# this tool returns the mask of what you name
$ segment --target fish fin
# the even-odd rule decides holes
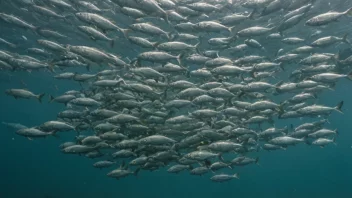
[[[45,94],[46,93],[41,93],[43,94],[39,94],[37,97],[38,101],[41,103],[42,103],[42,99]]]
[[[184,57],[185,53],[183,53],[185,52],[181,53],[177,56],[177,60],[180,66],[182,66],[182,61],[180,60]]]
[[[238,26],[233,26],[228,28],[230,33],[233,34],[233,31],[236,29],[234,28]],[[235,36],[237,35],[232,35]],[[234,36],[234,38],[235,38],[235,37]]]
[[[348,44],[351,44],[350,40],[348,38],[348,33],[344,34],[344,35],[342,39],[342,41]]]
[[[345,13],[350,16],[352,16],[352,7],[348,9]]]
[[[113,48],[115,43],[115,40],[113,39],[112,38],[109,42],[110,47]]]
[[[27,137],[28,140],[33,141],[33,138]]]
[[[253,9],[253,10],[248,16],[249,19],[253,20],[254,18],[255,13],[257,12],[257,8]]]
[[[51,135],[56,138],[60,138],[61,137],[57,135],[57,131],[53,131],[49,133],[51,134],[49,135]]]
[[[310,145],[312,144],[307,138],[306,136],[301,139],[305,144]]]
[[[343,113],[341,107],[342,109],[342,107],[344,103],[344,101],[340,101],[335,108],[338,112]]]
[[[258,161],[259,163],[259,158],[258,156],[255,160],[255,164],[259,165],[259,164]]]
[[[232,176],[235,178],[240,179],[240,177],[238,173],[236,173]]]
[[[277,83],[273,85],[277,88],[283,84],[284,82],[285,81],[280,81]]]
[[[51,95],[49,95],[49,102],[51,103],[55,98]]]
[[[132,30],[128,29],[124,29],[120,28],[121,29],[117,29],[121,32],[122,32],[125,38],[128,39],[128,33]]]
[[[352,81],[352,71],[351,71],[347,74],[347,78]]]
[[[200,43],[201,44],[200,40],[195,46],[194,44],[194,47],[197,53],[200,54],[201,54],[201,52],[199,48]]]
[[[222,153],[219,153],[218,156],[219,160],[223,162],[225,162],[224,157],[223,159]]]
[[[163,13],[165,14],[163,17],[163,18],[167,24],[172,25],[170,21],[169,22],[169,17],[167,12]]]
[[[245,95],[245,92],[244,91],[240,91],[240,92],[237,97],[240,98]]]
[[[289,130],[287,126],[285,126],[283,132],[286,136],[287,135]],[[293,126],[291,123],[291,130]]]
[[[138,174],[140,170],[140,168],[138,168],[132,173],[136,176],[138,176]]]

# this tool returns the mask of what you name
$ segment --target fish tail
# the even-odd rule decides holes
[[[344,34],[344,35],[342,39],[342,41],[348,44],[351,44],[350,40],[348,38],[348,33]]]
[[[53,63],[49,63],[48,67],[51,72],[55,72],[54,68],[55,66],[55,64]]]
[[[53,131],[49,133],[51,134],[49,135],[51,135],[56,138],[60,138],[61,137],[57,135],[57,131]]]
[[[38,101],[41,103],[42,103],[42,99],[45,94],[46,93],[41,93],[43,94],[39,94],[37,97]]]
[[[128,29],[124,29],[120,28],[118,30],[123,33],[124,36],[127,40],[128,37],[128,33],[132,30]]]
[[[352,71],[351,71],[347,74],[347,78],[350,80],[352,80]]]
[[[344,101],[340,101],[335,108],[338,112],[343,113],[342,111],[342,107],[344,103]]]
[[[308,145],[309,145],[313,144],[308,140],[306,136],[302,138],[301,141]]]
[[[113,39],[112,38],[109,42],[111,48],[113,48],[115,43],[115,40]]]
[[[225,160],[222,155],[222,153],[219,153],[218,156],[219,160],[223,162],[225,162]]]
[[[345,13],[346,14],[350,16],[352,16],[352,7],[348,9]]]
[[[276,88],[280,87],[284,82],[285,81],[280,81],[274,85]]]
[[[236,173],[232,176],[235,178],[240,179],[240,177],[238,173]]]
[[[201,54],[201,52],[199,48],[199,47],[201,43],[200,40],[194,47],[197,53],[200,54]]]
[[[184,57],[184,53],[181,53],[176,57],[178,62],[181,67],[182,65],[182,61],[180,60]]]
[[[39,36],[40,36],[38,32],[41,30],[41,27],[37,26],[37,27],[32,28],[32,31]]]
[[[283,131],[284,134],[287,135],[289,131],[288,126],[285,126],[285,127]],[[292,125],[291,125],[292,127],[294,126]]]
[[[49,95],[49,102],[51,103],[55,98],[51,95]]]
[[[231,34],[233,34],[234,31],[236,26],[231,26],[233,27],[229,27],[228,29]],[[232,35],[235,36],[237,35]]]
[[[255,159],[255,164],[259,165],[258,161],[259,163],[259,157],[258,157],[256,158]]]
[[[137,168],[133,173],[134,176],[138,176],[138,174],[141,169],[139,168]]]
[[[257,8],[253,9],[253,10],[248,16],[249,19],[253,20],[254,18],[255,13],[257,12]]]
[[[171,25],[170,20],[169,22],[169,17],[167,12],[165,12],[163,18],[167,24]]]

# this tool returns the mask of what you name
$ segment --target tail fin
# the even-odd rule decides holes
[[[49,99],[50,97],[49,102],[51,103],[55,98],[51,95],[49,95]]]
[[[163,18],[167,24],[171,25],[171,24],[168,17],[169,17],[167,12],[163,13],[165,14],[163,17]]]
[[[287,135],[289,130],[287,126],[285,126],[283,130],[283,134],[284,132],[286,136]],[[292,125],[291,124],[291,126],[292,126]]]
[[[352,81],[352,71],[351,71],[347,74],[347,78]]]
[[[281,86],[284,82],[285,81],[280,81],[277,83],[273,85],[277,88]]]
[[[258,166],[259,158],[258,156],[255,160],[255,164],[257,164]]]
[[[218,157],[220,161],[225,162],[224,158],[223,158],[221,153],[219,153]]]
[[[352,16],[352,8],[349,8],[346,12],[345,10],[345,14],[350,15],[348,16]]]
[[[112,38],[110,42],[109,40],[110,47],[113,48],[115,43],[115,40],[113,39]]]
[[[52,131],[51,133],[50,131],[50,135],[51,135],[56,138],[59,138],[61,136],[58,136],[56,131]]]
[[[174,32],[168,32],[167,34],[166,32],[166,36],[168,40],[168,41],[172,41],[176,36],[175,36]]]
[[[340,101],[335,108],[338,112],[343,113],[341,107],[342,109],[342,107],[344,103],[344,101]]]
[[[138,168],[132,173],[136,176],[138,176],[138,174],[140,170],[140,168]]]
[[[201,52],[198,47],[200,47],[198,46],[202,43],[200,41],[195,45],[194,46],[194,47],[197,53],[200,54],[201,54]]]
[[[128,33],[132,30],[128,29],[124,29],[120,28],[118,30],[123,33],[124,36],[127,40],[128,37]]]
[[[342,39],[342,41],[348,44],[351,44],[350,40],[348,38],[348,33],[344,34],[344,35]]]
[[[235,178],[240,179],[239,175],[240,174],[236,173],[232,176]]]
[[[302,141],[303,142],[308,145],[309,145],[313,144],[308,140],[306,136],[301,139]]]
[[[231,26],[233,27],[229,27],[228,29],[231,34],[233,34],[233,32],[235,28],[236,27],[238,26]],[[235,36],[235,35],[234,34],[234,36]]]
[[[257,12],[257,8],[253,9],[253,10],[248,16],[249,19],[253,20],[254,18],[255,13]]]
[[[177,60],[180,66],[182,66],[182,62],[181,59],[183,58],[184,54],[185,53],[182,53],[177,56]]]
[[[41,93],[43,94],[39,94],[37,97],[38,101],[41,103],[42,103],[42,99],[45,94],[46,93]]]

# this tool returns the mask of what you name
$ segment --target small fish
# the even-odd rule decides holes
[[[352,8],[350,8],[344,12],[336,12],[332,11],[322,14],[319,15],[312,18],[308,20],[305,24],[311,26],[320,26],[325,25],[331,22],[336,21],[341,17],[345,15],[352,15]]]
[[[29,99],[30,98],[36,98],[40,103],[42,102],[42,98],[43,98],[45,94],[44,93],[42,94],[35,95],[35,94],[27,90],[21,89],[9,89],[5,91],[6,94],[12,96],[16,99],[21,98]]]

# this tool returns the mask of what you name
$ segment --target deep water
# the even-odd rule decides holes
[[[214,183],[209,180],[210,174],[202,176],[192,176],[185,172],[177,175],[167,173],[165,168],[154,172],[141,171],[137,177],[128,177],[120,180],[112,179],[106,176],[107,171],[97,169],[92,166],[93,160],[74,155],[66,155],[60,152],[59,145],[65,141],[71,141],[75,133],[70,131],[60,135],[60,140],[52,137],[30,141],[25,138],[16,135],[14,131],[0,124],[0,198],[132,198],[178,198],[182,197],[205,198],[225,197],[230,198],[313,198],[352,197],[352,82],[344,79],[338,82],[334,92],[328,91],[318,96],[317,103],[329,106],[335,106],[339,101],[344,100],[343,114],[333,112],[329,119],[330,124],[326,125],[330,129],[338,128],[339,134],[335,143],[324,148],[305,145],[300,145],[283,150],[271,152],[261,151],[250,155],[260,156],[259,165],[252,165],[244,167],[235,167],[233,171],[224,169],[224,173],[238,172],[242,178],[225,183]],[[49,104],[47,94],[42,104],[35,100],[17,100],[4,94],[4,90],[12,88],[23,88],[22,82],[26,83],[28,88],[35,93],[59,94],[71,89],[81,89],[77,84],[52,79],[52,74],[44,72],[17,72],[13,73],[0,71],[0,121],[21,123],[27,126],[36,126],[55,118],[57,113],[65,108],[61,104]],[[275,126],[280,127],[292,124],[296,125],[311,120],[306,118],[301,120],[278,120]],[[333,7],[338,10],[343,11],[352,4],[344,1]],[[0,37],[11,38],[11,29],[7,32],[0,26]],[[340,28],[351,33],[351,26]],[[329,6],[323,9],[329,11]],[[342,20],[352,20],[352,18]]]

